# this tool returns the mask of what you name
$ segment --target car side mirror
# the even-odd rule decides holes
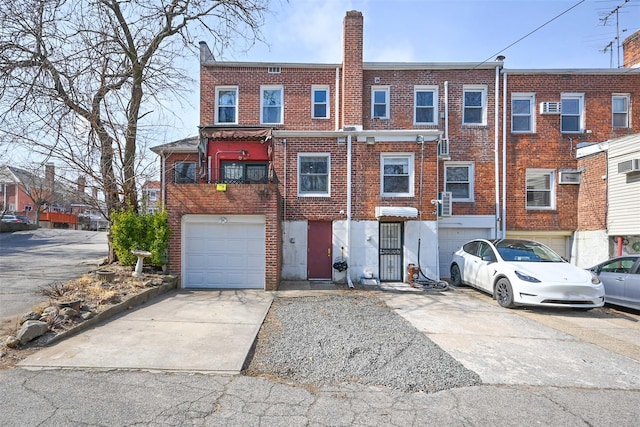
[[[489,255],[486,255],[482,257],[483,262],[484,261],[490,262],[495,262],[495,260],[493,256]]]

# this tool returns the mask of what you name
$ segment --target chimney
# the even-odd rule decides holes
[[[77,180],[77,188],[79,193],[85,193],[86,185],[86,178],[83,176],[79,176]]]
[[[348,11],[344,19],[342,79],[342,127],[355,126],[361,128],[363,122],[362,118],[363,104],[362,96],[363,90],[363,16],[361,12],[357,11]]]
[[[98,188],[94,186],[93,188],[92,186],[92,197],[97,200],[98,196]]]
[[[640,30],[638,30],[623,41],[623,68],[633,68],[640,67]]]
[[[53,193],[55,178],[55,167],[54,163],[47,163],[45,166],[45,184],[46,188],[51,190]]]

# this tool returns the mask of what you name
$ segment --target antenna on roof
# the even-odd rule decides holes
[[[620,40],[619,17],[619,12],[621,8],[627,4],[631,0],[625,0],[616,7],[600,20],[603,26],[607,24],[609,18],[615,14],[616,20],[616,36],[614,40],[617,44],[617,67],[620,68]],[[613,40],[602,51],[606,53],[608,47],[612,47]],[[627,30],[626,29],[621,31],[623,32]],[[612,63],[611,64],[611,68],[613,68]],[[611,57],[613,54],[611,51]]]

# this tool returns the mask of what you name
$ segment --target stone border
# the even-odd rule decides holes
[[[143,304],[151,299],[177,288],[178,280],[176,276],[169,276],[164,280],[162,285],[144,291],[101,312],[97,313],[94,317],[77,324],[71,328],[57,334],[47,341],[43,346],[48,346],[68,338],[74,335],[84,331],[100,323],[125,311]]]

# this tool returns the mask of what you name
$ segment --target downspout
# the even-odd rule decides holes
[[[339,71],[339,67],[336,67],[335,84],[335,104],[334,108],[335,124],[335,130],[338,130],[340,128],[339,117],[339,85],[340,81],[339,77],[340,73]]]
[[[502,232],[502,238],[506,238],[506,229],[507,225],[506,216],[507,202],[506,204],[507,192],[507,107],[507,72],[503,70],[503,134],[502,169],[502,214],[501,218]]]
[[[351,170],[352,156],[352,135],[348,133],[347,138],[347,203],[346,222],[347,220],[346,229],[346,237],[348,265],[352,264],[350,257],[351,239],[351,215],[352,203],[351,199],[352,195],[352,174]],[[354,285],[351,279],[351,275],[349,269],[347,269],[347,281],[349,288],[354,288]]]
[[[161,196],[162,200],[163,210],[166,210],[166,159],[166,155],[164,151],[162,151],[161,154]]]
[[[499,84],[500,66],[496,66],[495,73],[494,120],[494,171],[495,193],[495,202],[496,206],[495,211],[495,221],[494,225],[495,229],[495,238],[499,238],[501,226],[500,207],[500,190],[499,157]]]

